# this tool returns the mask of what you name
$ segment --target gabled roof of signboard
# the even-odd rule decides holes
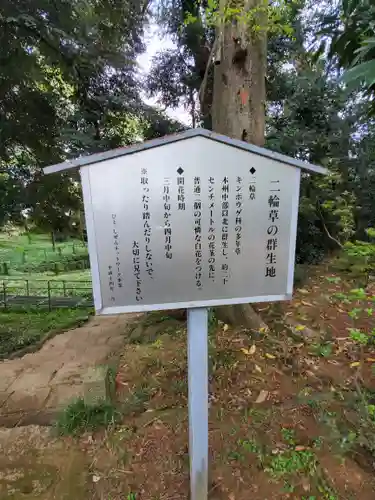
[[[123,156],[166,145],[176,142],[196,137],[202,137],[246,151],[299,168],[312,172],[324,174],[328,172],[325,168],[308,163],[264,148],[258,147],[240,140],[232,139],[223,135],[218,134],[202,128],[191,129],[174,135],[167,136],[131,146],[112,150],[104,152],[81,157],[58,164],[50,166],[44,168],[44,173],[48,174],[85,166]]]

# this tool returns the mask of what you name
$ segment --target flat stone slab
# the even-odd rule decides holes
[[[29,391],[23,392],[18,390],[12,393],[6,401],[1,409],[1,413],[9,413],[9,414],[27,410],[33,412],[42,410],[47,399],[50,393],[51,389],[50,387],[41,387],[36,389],[31,392]]]
[[[94,317],[84,327],[75,329],[59,335],[46,342],[40,350],[34,353],[30,353],[19,359],[0,362],[0,425],[15,425],[18,418],[22,422],[31,422],[36,414],[39,420],[45,423],[75,399],[84,395],[84,389],[83,382],[89,369],[105,364],[109,357],[117,353],[123,342],[127,324],[135,320],[139,315],[130,314],[113,317]]]
[[[105,402],[110,401],[111,397],[109,389],[109,371],[108,367],[104,366],[99,366],[97,367],[90,367],[87,371],[84,377],[84,381],[83,385],[84,391],[84,398],[85,404],[90,406],[94,406],[101,402]]]
[[[83,384],[77,384],[73,385],[67,384],[61,384],[52,388],[47,402],[46,403],[45,407],[49,409],[56,410],[60,410],[65,407],[70,403],[83,396]]]
[[[57,372],[58,364],[52,361],[47,361],[46,363],[42,363],[38,368],[28,368],[22,372],[20,374],[14,382],[9,386],[8,391],[13,392],[32,392],[34,389],[47,386]],[[0,375],[1,377],[1,370]]]
[[[55,386],[59,384],[65,384],[69,383],[74,384],[82,382],[84,371],[81,362],[73,361],[69,361],[63,365],[57,372],[51,381],[51,385]]]

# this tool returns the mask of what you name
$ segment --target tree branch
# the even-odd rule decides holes
[[[343,247],[343,245],[335,238],[331,235],[326,225],[322,212],[320,208],[319,203],[317,203],[317,210],[323,226],[323,228],[328,238],[335,243],[342,249]]]
[[[219,44],[219,39],[220,38],[216,37],[212,47],[210,53],[206,66],[204,77],[198,93],[199,100],[201,104],[203,103],[208,80],[209,70],[215,53]]]

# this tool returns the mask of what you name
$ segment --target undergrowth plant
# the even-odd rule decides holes
[[[348,242],[344,245],[342,254],[335,264],[341,270],[347,271],[355,278],[359,280],[361,286],[367,287],[371,276],[375,274],[375,229],[371,228],[366,230],[369,240],[370,241],[362,241]]]
[[[102,402],[94,406],[86,405],[83,399],[79,398],[68,406],[65,410],[60,413],[56,422],[56,430],[59,435],[78,435],[88,431],[94,431],[102,427],[106,427],[118,423],[122,417],[122,413],[118,410],[114,404],[106,402]]]
[[[369,242],[362,242],[348,243],[345,247],[344,257],[350,264],[351,274],[362,275],[364,287],[354,288],[347,292],[336,293],[334,297],[338,304],[343,303],[351,308],[348,313],[348,321],[350,325],[347,329],[352,345],[354,357],[358,358],[349,365],[355,370],[353,379],[354,389],[353,393],[346,393],[344,398],[346,406],[350,408],[349,434],[350,439],[343,444],[352,448],[358,446],[367,450],[375,458],[375,394],[366,387],[365,379],[366,375],[365,368],[368,362],[372,363],[371,368],[375,374],[375,362],[372,361],[372,357],[368,357],[367,351],[368,347],[375,345],[375,326],[373,320],[375,309],[375,296],[368,285],[371,277],[375,272],[375,230],[370,228],[367,232],[370,240]]]

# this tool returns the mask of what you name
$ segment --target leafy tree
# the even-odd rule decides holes
[[[374,36],[375,22],[375,4],[370,0],[342,0],[333,4],[322,14],[319,35],[322,40],[318,54],[322,54],[325,50],[329,58],[340,67],[345,69],[344,81],[353,86],[363,85],[371,95],[374,95],[375,87],[375,40]]]
[[[169,126],[167,119],[143,104],[137,72],[136,56],[144,49],[142,40],[143,28],[148,16],[148,1],[116,0],[79,0],[75,1],[65,0],[4,0],[1,5],[0,22],[0,172],[6,173],[2,176],[2,185],[7,186],[7,197],[12,195],[11,183],[16,178],[23,209],[27,208],[35,223],[47,228],[62,231],[69,226],[69,214],[80,208],[81,198],[75,178],[69,175],[45,177],[41,174],[41,167],[75,156],[126,145],[142,138],[144,129],[148,138],[153,135],[152,123],[156,123],[156,136]],[[16,204],[7,211],[6,218],[19,216],[21,206]],[[22,175],[25,168],[28,175]]]
[[[206,86],[204,93],[200,100],[201,106],[198,106],[199,96],[198,96],[206,71],[214,38],[214,29],[205,24],[203,9],[208,7],[207,0],[198,3],[194,0],[160,0],[157,4],[157,20],[161,24],[163,31],[171,37],[175,44],[175,48],[162,51],[155,56],[153,62],[151,70],[146,82],[149,95],[158,97],[160,103],[165,106],[175,108],[182,106],[190,112],[193,128],[202,120],[207,128],[211,128],[211,113],[213,74],[212,67],[209,73],[210,85]],[[186,19],[192,19],[187,24]]]

